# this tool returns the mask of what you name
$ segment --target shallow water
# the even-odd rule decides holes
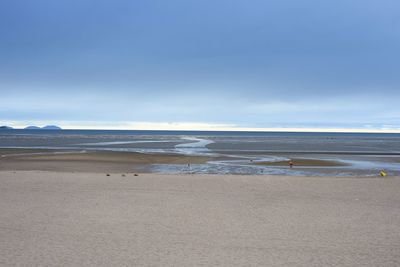
[[[187,165],[155,165],[150,169],[155,172],[180,173],[184,172],[205,173],[262,174],[311,175],[352,175],[375,176],[383,168],[390,174],[400,174],[400,134],[322,133],[279,133],[221,132],[153,131],[117,131],[29,130],[1,130],[0,135],[0,148],[40,148],[67,151],[81,150],[120,151],[146,153],[174,153],[178,154],[211,156],[217,158],[205,164],[191,165],[189,169]],[[293,158],[315,159],[342,162],[349,166],[325,167],[314,166],[306,167],[297,166],[291,170],[288,166],[261,166],[253,164],[260,161],[284,161]]]

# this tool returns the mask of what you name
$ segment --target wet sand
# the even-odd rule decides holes
[[[137,172],[146,173],[156,172],[163,173],[184,173],[191,172],[216,174],[223,173],[227,171],[232,174],[247,174],[252,175],[257,174],[258,168],[248,169],[246,173],[242,168],[262,166],[266,169],[258,173],[273,174],[277,169],[282,170],[277,174],[281,175],[285,172],[289,175],[314,176],[372,176],[379,175],[380,170],[385,169],[390,176],[396,176],[399,172],[395,165],[399,159],[395,157],[358,156],[330,158],[325,155],[317,155],[310,158],[306,155],[281,154],[280,157],[287,160],[272,161],[258,161],[257,155],[245,154],[246,156],[239,156],[235,157],[224,155],[213,155],[196,156],[188,154],[167,153],[147,154],[143,153],[90,150],[72,150],[40,149],[0,148],[0,171],[32,170],[49,171],[113,173],[133,173]],[[260,160],[264,158],[275,158],[275,154],[261,156]],[[289,169],[289,158],[294,162],[293,169]],[[374,164],[374,160],[385,167],[377,168]],[[217,164],[225,161],[233,163],[230,165]],[[351,164],[361,164],[365,164],[354,168]]]
[[[148,172],[151,164],[181,164],[183,165],[204,163],[212,159],[211,157],[193,156],[189,156],[174,154],[148,154],[128,152],[89,152],[59,151],[39,150],[10,149],[6,150],[0,150],[0,170],[30,170],[53,171],[68,171],[91,172]]]
[[[81,173],[26,171],[0,171],[0,265],[5,266],[400,266],[400,178],[349,178],[327,177],[319,178],[278,176],[194,175],[126,174],[114,173],[107,177],[104,173]]]
[[[297,158],[293,158],[291,161],[293,162],[293,166],[304,166],[325,167],[331,167],[344,166],[348,166],[348,165],[337,161],[329,160],[308,159]],[[285,161],[280,161],[256,162],[255,164],[259,165],[270,166],[288,166],[290,161],[290,160],[284,160]]]
[[[84,152],[74,151],[64,151],[25,149],[0,149],[0,170],[32,170],[55,171],[75,171],[98,172],[132,172],[136,171],[143,172],[148,172],[151,164],[180,164],[184,165],[191,164],[201,164],[213,160],[230,160],[234,158],[221,156],[217,157],[196,156],[173,154],[148,154],[129,152],[83,151]],[[348,166],[338,161],[328,160],[293,158],[292,160],[295,166],[322,167],[329,167]],[[288,166],[289,160],[279,161],[255,162],[252,164],[268,166]]]

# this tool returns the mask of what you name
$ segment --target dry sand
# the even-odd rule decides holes
[[[82,173],[25,171],[1,171],[0,176],[0,265],[5,266],[400,266],[400,178],[321,178],[270,176],[188,175],[127,174],[124,178],[121,174]]]

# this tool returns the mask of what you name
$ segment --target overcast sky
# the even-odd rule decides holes
[[[0,4],[0,124],[18,125],[41,123],[60,124],[65,127],[128,128],[176,124],[194,128],[198,126],[258,128],[333,128],[400,129],[400,0],[275,0],[140,0],[89,0],[2,0]]]

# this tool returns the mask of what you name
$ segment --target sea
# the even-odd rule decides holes
[[[198,156],[207,156],[211,158],[206,164],[155,164],[150,166],[151,172],[168,173],[243,174],[267,174],[321,176],[377,176],[382,169],[390,175],[400,175],[400,134],[392,133],[328,133],[306,132],[262,132],[206,131],[150,131],[144,130],[41,130],[1,129],[0,134],[0,148],[24,148],[43,149],[68,152],[103,151],[118,151],[154,154],[176,154]],[[291,168],[287,166],[269,166],[254,164],[258,162],[270,162],[287,161],[294,158],[305,160],[318,160],[339,162],[341,166],[295,166]]]

